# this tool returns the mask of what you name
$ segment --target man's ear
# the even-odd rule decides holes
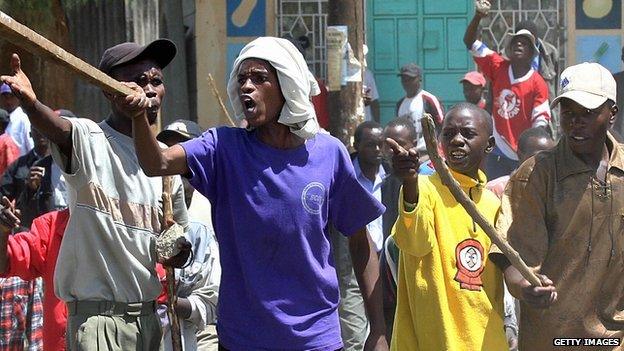
[[[490,136],[488,139],[488,141],[487,145],[485,149],[485,153],[488,154],[492,152],[495,146],[495,140],[494,136]]]
[[[612,125],[613,125],[617,118],[617,114],[619,111],[619,109],[617,105],[613,105],[610,110],[611,115],[609,120],[609,124]]]

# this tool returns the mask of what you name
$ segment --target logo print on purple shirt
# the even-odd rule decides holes
[[[323,184],[318,182],[310,182],[303,190],[301,196],[301,200],[304,208],[308,213],[313,214],[320,214],[323,205],[325,200],[325,188]]]

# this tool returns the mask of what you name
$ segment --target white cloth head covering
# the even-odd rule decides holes
[[[240,64],[246,59],[255,58],[267,61],[275,68],[285,102],[279,117],[278,122],[290,127],[290,131],[302,138],[307,139],[314,137],[318,131],[319,127],[310,97],[320,94],[320,89],[316,80],[308,68],[306,61],[296,47],[289,40],[272,37],[259,37],[248,44],[243,48],[233,65],[227,88],[228,96],[236,117],[240,119],[244,118],[244,110],[239,98],[239,85],[237,77]]]

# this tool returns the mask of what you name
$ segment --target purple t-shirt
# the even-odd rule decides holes
[[[328,227],[329,221],[341,232],[350,235],[384,213],[384,207],[361,186],[357,180],[346,149],[336,138],[321,133],[295,149],[282,150],[271,147],[259,141],[255,133],[238,128],[222,127],[208,130],[200,137],[182,144],[187,156],[191,184],[211,201],[213,225],[219,242],[222,271],[218,309],[218,330],[220,343],[229,350],[334,350],[342,347],[338,312],[339,292],[335,267],[330,250]]]

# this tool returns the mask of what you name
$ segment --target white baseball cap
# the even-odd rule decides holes
[[[539,56],[539,50],[536,44],[536,39],[530,31],[526,29],[521,29],[514,33],[507,33],[504,39],[505,44],[503,45],[504,51],[503,55],[509,59],[508,53],[511,53],[511,46],[514,38],[521,36],[527,37],[531,43],[533,51],[533,57]]]
[[[596,109],[608,100],[616,101],[616,93],[617,87],[616,82],[611,73],[604,67],[597,63],[591,63],[585,62],[567,68],[562,72],[560,80],[560,94],[551,102],[551,108],[554,108],[562,98],[568,98],[589,109]]]

